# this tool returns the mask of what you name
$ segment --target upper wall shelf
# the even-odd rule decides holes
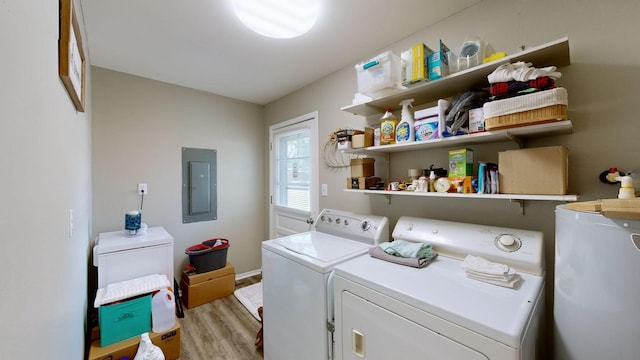
[[[401,101],[412,97],[416,105],[429,103],[440,99],[454,96],[460,92],[477,86],[482,87],[487,87],[487,76],[499,66],[506,63],[521,61],[531,62],[536,67],[555,66],[559,68],[570,64],[569,42],[567,36],[563,38],[484,64],[479,65],[447,76],[437,80],[425,82],[364,103],[342,107],[341,110],[357,115],[365,116],[382,114],[386,108],[398,109]]]

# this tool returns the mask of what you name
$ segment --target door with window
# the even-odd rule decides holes
[[[312,230],[314,220],[318,213],[318,154],[317,112],[313,112],[270,127],[270,239]]]

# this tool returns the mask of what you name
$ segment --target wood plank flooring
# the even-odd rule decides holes
[[[230,296],[190,309],[184,308],[184,318],[179,319],[181,327],[181,356],[178,360],[263,360],[262,350],[255,347],[255,340],[260,324],[242,304],[231,294]],[[236,289],[256,283],[261,281],[261,274],[236,281]]]

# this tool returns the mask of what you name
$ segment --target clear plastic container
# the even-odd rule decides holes
[[[175,298],[172,292],[165,288],[153,295],[152,300],[152,331],[156,333],[161,333],[170,330],[175,324]]]
[[[402,70],[401,59],[391,51],[386,51],[366,62],[361,63],[354,66],[357,72],[358,88],[359,93],[372,97],[382,96],[388,93],[402,88],[402,83],[401,74]]]

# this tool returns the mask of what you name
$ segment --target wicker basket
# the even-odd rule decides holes
[[[532,110],[509,114],[493,117],[485,119],[485,130],[496,130],[517,127],[537,124],[563,120],[567,120],[567,106],[565,105],[558,104]]]

